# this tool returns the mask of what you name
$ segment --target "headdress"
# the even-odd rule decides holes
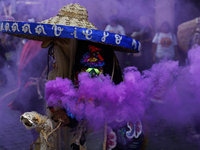
[[[24,38],[40,41],[44,41],[45,37],[62,38],[68,38],[82,40],[90,41],[114,46],[114,50],[120,51],[133,52],[138,52],[140,49],[140,44],[137,40],[121,35],[104,31],[97,30],[97,29],[93,24],[88,21],[88,16],[86,8],[81,6],[78,4],[69,4],[71,5],[64,6],[55,17],[45,20],[39,23],[22,22],[10,21],[0,21],[0,31],[9,34]]]

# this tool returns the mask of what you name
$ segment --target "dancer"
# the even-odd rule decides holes
[[[54,17],[37,24],[35,23],[13,22],[2,22],[3,27],[15,26],[19,31],[18,33],[13,30],[1,30],[4,32],[31,39],[44,41],[41,46],[45,48],[49,47],[49,53],[55,60],[53,67],[54,69],[48,74],[48,80],[53,80],[46,83],[46,99],[49,106],[53,113],[52,118],[55,121],[62,119],[61,127],[67,126],[72,129],[73,136],[65,138],[67,134],[63,134],[66,148],[70,146],[75,150],[84,148],[88,150],[113,149],[113,148],[120,149],[128,149],[129,145],[124,143],[123,148],[117,145],[115,136],[119,136],[109,127],[110,123],[106,121],[102,124],[97,123],[98,117],[92,121],[83,117],[84,110],[80,110],[80,115],[77,115],[72,111],[77,109],[80,106],[85,104],[89,106],[88,104],[92,104],[91,110],[95,110],[100,106],[106,104],[101,102],[103,100],[93,96],[88,99],[87,97],[91,92],[87,95],[87,93],[80,93],[82,96],[72,102],[79,102],[73,108],[65,103],[60,102],[60,97],[49,99],[49,95],[55,94],[53,89],[49,94],[48,88],[56,87],[51,85],[52,82],[56,82],[60,79],[63,79],[62,83],[67,86],[64,81],[69,81],[75,91],[80,91],[82,84],[80,83],[86,81],[80,76],[85,74],[90,75],[88,79],[93,79],[97,81],[96,83],[104,83],[103,80],[107,80],[106,75],[110,76],[109,82],[112,86],[113,83],[118,84],[123,80],[119,65],[113,50],[129,52],[138,52],[140,48],[140,43],[133,39],[121,35],[98,30],[88,20],[87,10],[78,4],[71,4],[64,7],[59,11],[58,15]],[[112,121],[117,119],[120,124],[126,125],[128,129],[125,129],[127,133],[131,132],[130,137],[128,134],[128,140],[125,136],[123,139],[134,142],[133,138],[138,138],[142,133],[141,122],[136,122],[136,124],[124,121],[120,119],[118,114],[119,119],[111,117]],[[137,110],[132,117],[138,118]],[[113,134],[112,139],[106,138]],[[55,148],[62,149],[59,145]],[[57,106],[61,107],[55,111]],[[60,91],[62,94],[62,89],[58,88]],[[107,144],[109,139],[111,143]],[[86,85],[91,86],[88,82]],[[135,104],[134,100],[131,104]],[[109,104],[107,106],[112,107]],[[102,113],[102,109],[101,111],[98,113]]]

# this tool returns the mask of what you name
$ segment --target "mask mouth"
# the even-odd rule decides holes
[[[31,127],[32,125],[32,123],[31,123],[28,121],[24,123],[26,126]]]
[[[22,121],[24,125],[28,127],[32,127],[33,125],[32,121],[30,121],[26,118],[22,116],[21,116],[20,120]]]

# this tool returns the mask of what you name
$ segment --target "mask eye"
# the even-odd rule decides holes
[[[99,53],[100,52],[96,52],[97,56]]]
[[[36,124],[38,121],[38,119],[37,118],[33,118],[33,120]]]
[[[23,120],[25,118],[22,116],[21,115],[20,120]]]

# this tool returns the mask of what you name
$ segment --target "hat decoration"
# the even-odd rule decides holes
[[[64,6],[55,17],[45,20],[40,23],[21,22],[13,21],[0,21],[0,31],[9,34],[20,37],[39,41],[43,41],[46,37],[63,38],[68,38],[96,42],[113,46],[116,47],[113,49],[118,51],[135,52],[139,52],[141,45],[137,40],[121,35],[104,31],[97,30],[97,28],[91,23],[88,20],[87,10],[83,7],[78,4],[69,4],[71,5]]]

